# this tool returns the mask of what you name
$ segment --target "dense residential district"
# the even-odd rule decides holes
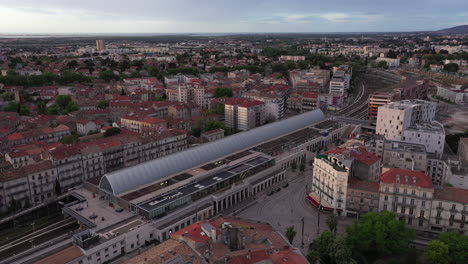
[[[0,263],[159,263],[224,263],[235,264],[266,263],[468,263],[468,36],[453,34],[406,34],[325,35],[270,34],[203,36],[113,37],[60,37],[32,39],[4,38],[0,40]]]

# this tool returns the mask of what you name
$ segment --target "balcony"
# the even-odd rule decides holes
[[[458,211],[457,209],[452,208],[451,207],[450,212],[455,213],[459,212]]]
[[[443,211],[445,209],[441,206],[437,206],[436,209],[440,211]]]

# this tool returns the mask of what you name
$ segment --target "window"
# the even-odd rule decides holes
[[[409,209],[409,214],[412,215],[413,215],[413,213],[414,209],[412,208]]]

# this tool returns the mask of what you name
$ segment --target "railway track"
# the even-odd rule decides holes
[[[67,218],[51,225],[24,236],[8,244],[4,245],[0,247],[0,255],[3,258],[7,258],[29,249],[37,245],[48,241],[54,238],[67,233],[76,229],[79,225],[76,220],[71,218]]]

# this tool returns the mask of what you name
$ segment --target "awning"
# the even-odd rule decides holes
[[[318,207],[320,203],[317,201],[316,201],[314,197],[308,195],[307,197],[306,195],[306,199],[312,203],[315,207]]]

